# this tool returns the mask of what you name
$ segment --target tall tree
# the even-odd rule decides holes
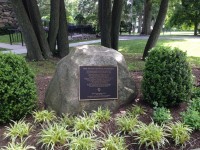
[[[45,32],[42,25],[41,18],[38,6],[36,0],[11,0],[12,7],[15,12],[16,16],[22,31],[26,45],[27,49],[27,56],[29,60],[41,60],[49,58],[52,56],[52,52],[54,53],[55,43],[52,39],[52,43],[50,42],[49,42],[51,45],[48,44],[46,37]],[[64,6],[64,0],[59,0],[59,6],[58,8],[55,2],[50,4],[55,6],[53,6],[55,12],[51,15],[55,16],[55,14],[54,13],[59,12],[58,16],[59,20],[56,20],[57,18],[53,20],[54,24],[59,24],[58,29],[56,28],[57,33],[56,36],[57,41],[58,47],[58,53],[60,57],[64,57],[68,52],[68,47],[67,32],[65,8],[61,7],[60,6]],[[52,33],[52,28],[50,32],[51,39],[54,37]],[[54,50],[50,51],[50,48]]]
[[[133,7],[136,9],[134,10],[135,18],[135,25],[137,25],[136,28],[138,28],[137,32],[140,33],[141,33],[142,25],[142,20],[144,8],[144,1],[146,0],[133,0]],[[138,21],[137,23],[136,21],[137,19]]]
[[[174,8],[173,14],[172,14],[170,19],[169,20],[171,26],[175,26],[179,28],[183,25],[185,25],[189,27],[194,26],[194,35],[197,35],[198,25],[200,22],[200,1],[198,0],[181,0],[181,3],[176,4],[176,6]]]
[[[11,2],[13,9],[14,10],[18,21],[22,31],[26,45],[27,49],[27,55],[28,59],[33,60],[42,60],[50,57],[51,55],[51,51],[50,53],[49,47],[45,38],[45,35],[40,18],[40,15],[36,0],[30,0],[32,1],[26,0],[11,0]]]
[[[51,52],[52,50],[53,55],[61,57],[61,58],[65,56],[69,53],[68,38],[67,24],[66,15],[65,5],[64,0],[60,0],[54,1],[56,0],[51,0],[51,11],[49,29],[48,40],[50,47]],[[56,48],[56,43],[58,47]]]
[[[101,0],[98,0],[98,27],[100,31],[101,29],[102,24],[101,26],[102,23],[102,4]]]
[[[113,4],[112,15],[111,33],[111,47],[116,50],[118,50],[118,43],[119,33],[120,27],[121,17],[123,5],[123,0],[115,0]]]
[[[187,11],[188,18],[191,18],[192,23],[193,21],[194,29],[194,35],[197,35],[198,25],[200,22],[200,1],[198,0],[182,0],[182,4],[186,14]]]
[[[144,7],[144,15],[143,22],[143,26],[141,34],[150,35],[151,31],[151,30],[150,26],[151,28],[152,13],[152,0],[145,0]]]
[[[142,11],[138,13],[138,33],[141,33],[142,29],[142,23],[143,11]]]
[[[118,50],[118,42],[120,26],[121,19],[122,9],[124,2],[123,0],[114,0],[113,3],[113,8],[111,0],[99,0],[99,21],[101,32],[101,45]]]
[[[57,38],[58,52],[58,56],[62,58],[66,56],[69,52],[69,48],[68,35],[68,30],[66,17],[66,13],[64,0],[60,0],[60,11],[59,28]]]
[[[146,45],[144,51],[143,55],[143,59],[144,61],[147,55],[148,55],[148,51],[156,45],[157,41],[159,36],[164,23],[165,18],[167,13],[169,0],[162,0],[160,4],[160,7],[157,18],[156,19],[155,26],[154,24],[153,31],[151,33]]]
[[[111,0],[99,0],[99,8],[100,6],[99,11],[100,11],[99,14],[101,17],[99,20],[102,22],[100,22],[101,36],[101,45],[102,45],[109,48],[111,47]]]
[[[51,4],[50,19],[49,28],[48,37],[48,41],[50,48],[50,50],[53,51],[51,52],[55,54],[56,52],[56,40],[58,32],[59,27],[60,13],[60,0],[56,1],[55,0],[51,0]]]

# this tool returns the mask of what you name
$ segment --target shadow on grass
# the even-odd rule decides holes
[[[9,51],[11,49],[1,48],[0,46],[0,52],[3,51]]]

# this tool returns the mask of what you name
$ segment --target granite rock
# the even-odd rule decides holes
[[[136,96],[136,91],[135,84],[129,74],[125,60],[122,54],[115,50],[108,48],[100,46],[88,45],[77,47],[70,51],[70,53],[59,62],[57,66],[56,71],[48,87],[45,98],[45,105],[47,109],[56,111],[57,114],[60,115],[64,113],[75,114],[80,114],[83,110],[87,112],[91,112],[92,110],[96,110],[100,106],[103,108],[108,108],[112,111],[118,110],[120,106],[127,104],[132,102]],[[118,66],[118,99],[107,100],[109,99],[98,100],[80,101],[79,98],[79,85],[80,75],[79,70],[80,66]]]

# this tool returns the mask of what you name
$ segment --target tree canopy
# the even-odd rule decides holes
[[[125,26],[130,25],[129,33],[137,28],[139,33],[145,34],[155,33],[159,36],[160,31],[164,23],[166,14],[159,16],[160,12],[163,12],[167,9],[162,6],[163,10],[159,9],[160,3],[165,1],[169,2],[169,10],[167,15],[165,24],[166,28],[170,28],[174,26],[179,27],[184,25],[189,26],[194,26],[194,35],[197,35],[198,26],[200,22],[200,0],[172,0],[174,1],[166,0],[56,0],[58,1],[52,0],[11,0],[24,36],[28,52],[27,57],[32,60],[42,60],[56,55],[62,57],[68,54],[69,50],[68,43],[67,23],[81,25],[91,25],[96,28],[96,31],[101,32],[101,39],[102,45],[116,49],[118,49],[118,38],[121,24]],[[43,29],[40,18],[49,19],[48,37],[46,40],[46,34]],[[151,48],[155,45],[157,36],[153,38],[153,44],[147,49]],[[160,21],[159,26],[153,23]],[[146,53],[144,53],[144,57],[146,57]],[[150,29],[154,26],[153,30]],[[150,37],[151,40],[152,34]]]
[[[194,26],[194,35],[197,35],[198,24],[200,23],[200,1],[198,0],[181,0],[181,2],[180,3],[176,3],[173,9],[173,14],[172,14],[168,24],[171,26],[174,26],[178,28],[182,28],[180,27],[184,25],[191,27]]]

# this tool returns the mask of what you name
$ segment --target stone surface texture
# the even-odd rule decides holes
[[[13,27],[17,26],[17,21],[15,17],[15,15],[9,2],[5,1],[0,1],[0,15],[1,13],[0,18],[0,28],[2,27],[9,26],[13,26]]]
[[[103,108],[108,108],[112,111],[116,111],[121,106],[129,103],[133,101],[136,96],[135,82],[130,78],[126,63],[122,54],[112,49],[100,46],[88,45],[77,47],[70,51],[68,56],[65,57],[58,63],[55,74],[48,87],[45,98],[45,105],[47,109],[56,111],[57,114],[60,115],[64,113],[75,114],[80,114],[83,110],[87,112],[91,112],[92,110],[96,110],[100,106]],[[79,101],[79,66],[118,66],[118,100],[101,100]]]

